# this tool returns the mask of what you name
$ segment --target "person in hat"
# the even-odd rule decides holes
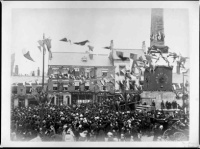
[[[72,127],[69,127],[65,125],[63,128],[63,135],[62,133],[63,137],[63,141],[68,142],[75,142],[75,136],[71,128]]]
[[[161,109],[164,109],[165,108],[163,100],[162,99],[161,105]]]
[[[109,142],[114,141],[113,137],[113,133],[112,132],[108,132],[107,135],[108,139],[106,140]]]
[[[79,134],[80,134],[79,140],[78,138],[78,141],[82,141],[86,142],[87,141],[87,137],[88,131],[86,130],[82,130],[82,132],[81,130]]]

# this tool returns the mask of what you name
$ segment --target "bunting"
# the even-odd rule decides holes
[[[105,49],[111,49],[111,46],[107,47],[102,47]]]
[[[68,42],[67,38],[64,38],[59,41]]]
[[[30,55],[29,50],[25,55],[24,53],[24,57],[34,62],[34,61]]]
[[[94,47],[89,45],[88,44],[89,51],[93,51]]]
[[[130,59],[127,57],[123,57],[123,52],[119,51],[116,51],[116,55],[123,61]]]
[[[135,66],[138,66],[137,61],[136,63],[137,59],[137,54],[130,53],[130,72],[134,71],[133,70],[134,67],[135,69]]]
[[[173,53],[169,52],[169,56],[168,54],[167,57],[172,57],[173,59],[173,63],[178,57],[179,59],[178,53],[177,55],[174,51]]]
[[[74,42],[74,44],[81,45],[82,46],[89,42],[89,40],[84,40],[86,41],[78,42]]]

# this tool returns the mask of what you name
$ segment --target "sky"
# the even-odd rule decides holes
[[[43,32],[48,39],[49,36],[52,40],[52,52],[69,52],[73,50],[75,52],[85,52],[85,48],[58,41],[65,37],[73,42],[78,42],[86,40],[89,40],[91,45],[94,46],[94,53],[104,53],[106,54],[110,51],[102,48],[102,47],[109,46],[112,39],[114,42],[114,48],[131,49],[142,49],[142,42],[145,41],[146,47],[150,47],[150,41],[151,9],[143,8],[144,9],[134,8],[133,9],[127,8],[116,8],[112,9],[104,8],[89,8],[45,9],[32,9],[28,8],[24,9],[12,9],[11,53],[15,53],[15,65],[19,65],[19,74],[30,74],[31,71],[37,70],[39,66],[42,71],[42,54],[38,48],[39,45],[37,41],[43,39]],[[183,56],[189,56],[189,30],[188,9],[170,9],[164,9],[164,21],[165,45],[169,47],[169,51],[179,53]],[[35,62],[25,59],[22,51],[30,51],[30,55],[35,61]],[[48,60],[48,53],[45,56],[45,72],[47,72]]]

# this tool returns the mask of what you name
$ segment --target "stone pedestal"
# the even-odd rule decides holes
[[[58,97],[54,96],[54,104],[56,105],[57,98]]]
[[[25,107],[28,107],[28,99],[25,99]]]

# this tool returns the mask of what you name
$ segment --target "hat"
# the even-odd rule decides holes
[[[67,128],[67,124],[66,123],[63,127],[63,128]]]
[[[106,134],[109,136],[113,136],[113,133],[109,132]]]

